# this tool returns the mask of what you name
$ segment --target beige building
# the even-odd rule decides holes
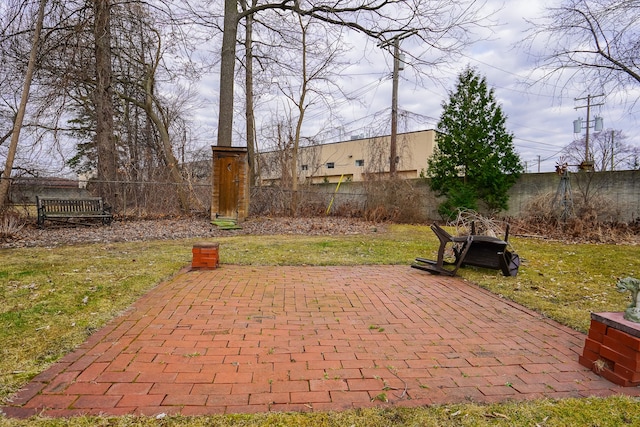
[[[346,141],[299,148],[298,172],[299,182],[322,183],[334,183],[341,181],[363,181],[367,175],[389,175],[390,135],[371,138],[354,138]],[[397,134],[397,175],[404,179],[418,178],[427,168],[427,159],[432,155],[436,142],[436,131],[433,129]],[[259,156],[259,173],[263,184],[278,183],[291,178],[290,167],[291,150],[283,151],[262,152]]]

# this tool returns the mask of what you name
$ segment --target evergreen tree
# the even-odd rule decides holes
[[[488,89],[485,78],[480,76],[472,68],[468,67],[459,75],[455,93],[451,93],[448,102],[443,103],[443,113],[438,124],[437,146],[432,157],[428,159],[427,177],[431,178],[430,185],[432,190],[447,199],[438,209],[440,214],[448,218],[453,217],[459,208],[478,210],[479,202],[492,212],[508,209],[508,190],[516,182],[523,170],[522,165],[513,145],[513,135],[506,130],[505,125],[506,117],[495,99],[493,89]]]

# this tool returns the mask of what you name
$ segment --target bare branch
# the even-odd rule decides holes
[[[640,82],[640,46],[638,26],[640,19],[640,0],[565,0],[561,6],[548,8],[546,13],[540,20],[532,21],[523,45],[538,59],[537,70],[543,72],[545,81],[550,78],[580,78],[580,84],[593,88],[594,81],[604,90],[625,96],[628,88],[637,86]]]

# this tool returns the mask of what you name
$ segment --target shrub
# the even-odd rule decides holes
[[[6,241],[15,239],[22,228],[24,227],[25,223],[24,219],[15,211],[8,210],[0,214],[0,240]]]

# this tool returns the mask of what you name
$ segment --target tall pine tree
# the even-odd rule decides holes
[[[431,189],[447,199],[439,207],[440,214],[448,218],[454,217],[459,208],[478,210],[479,205],[493,213],[508,209],[508,190],[516,182],[523,170],[522,164],[513,146],[513,136],[505,127],[506,117],[495,99],[493,89],[488,88],[484,77],[479,76],[472,68],[468,67],[459,75],[455,92],[450,93],[449,101],[443,103],[443,113],[438,124],[437,146],[432,157],[428,159],[427,177],[431,178]]]

